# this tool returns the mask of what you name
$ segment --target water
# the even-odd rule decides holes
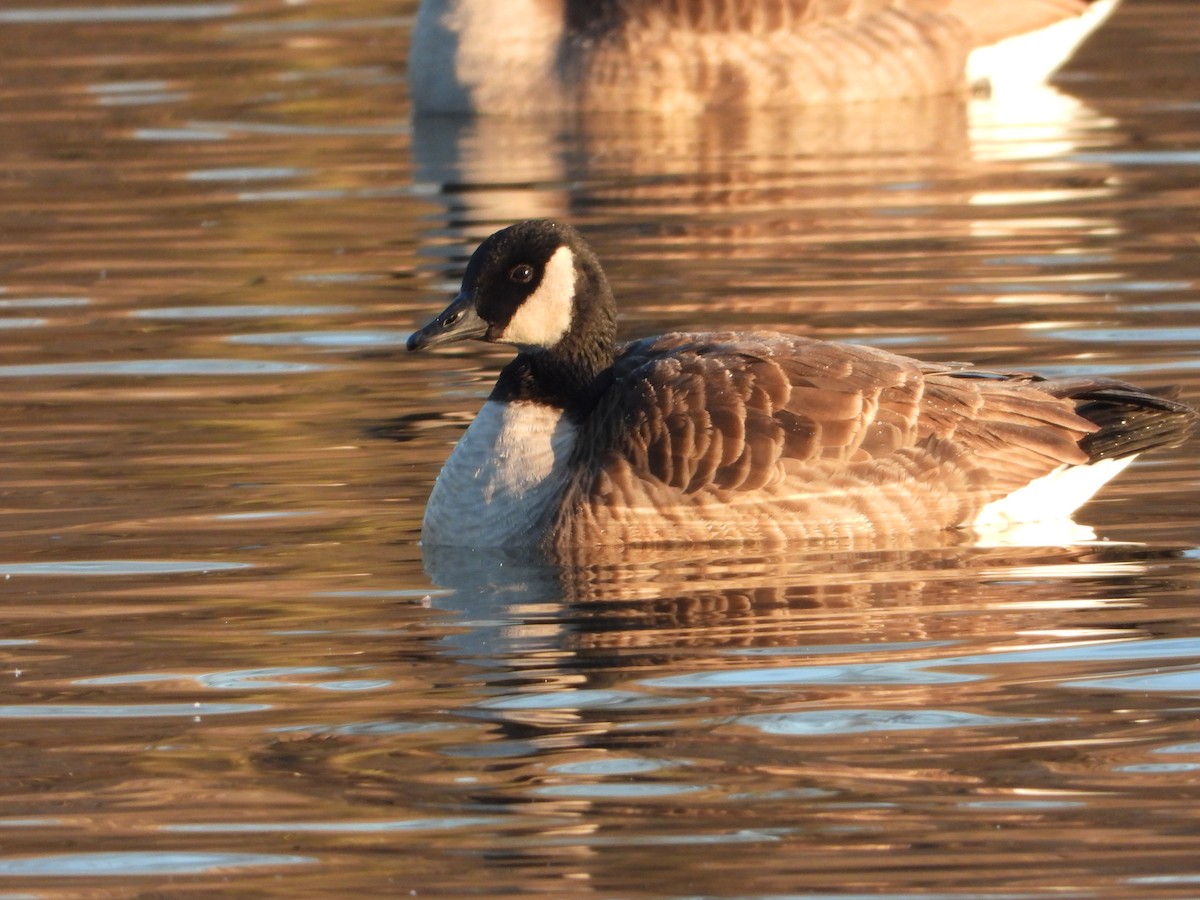
[[[673,123],[618,116],[577,123],[409,123],[401,68],[413,5],[379,0],[100,5],[32,1],[0,11],[0,455],[0,743],[0,897],[349,896],[1152,898],[1200,896],[1200,503],[1194,445],[1142,460],[1083,514],[1107,542],[1059,549],[970,548],[950,539],[759,557],[712,551],[608,558],[556,568],[485,554],[422,557],[418,523],[433,476],[508,354],[467,345],[409,358],[403,337],[442,307],[473,244],[497,226],[532,215],[560,215],[584,227],[608,265],[630,337],[671,327],[743,324],[874,343],[901,352],[1057,373],[1108,372],[1198,397],[1200,83],[1193,56],[1200,27],[1189,3],[1130,1],[1059,84],[1038,98]]]

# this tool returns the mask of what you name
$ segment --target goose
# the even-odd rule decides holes
[[[694,112],[718,108],[788,108],[847,101],[877,101],[959,92],[971,85],[1045,80],[1112,11],[1120,0],[504,0],[502,12],[496,0],[421,0],[411,37],[408,62],[410,98],[417,113],[543,114],[553,110]]]
[[[730,543],[778,547],[801,541],[832,541],[954,529],[999,530],[1020,523],[1064,520],[1143,451],[1181,444],[1197,415],[1167,390],[1144,390],[1112,379],[984,372],[967,365],[924,362],[875,348],[765,331],[679,332],[618,345],[614,296],[599,261],[577,229],[547,219],[515,223],[485,239],[469,259],[459,294],[443,311],[406,340],[410,352],[470,339],[513,345],[518,351],[441,469],[426,506],[421,535],[424,545],[568,551],[572,548]]]

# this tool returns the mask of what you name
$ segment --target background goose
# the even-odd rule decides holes
[[[600,264],[579,233],[569,226],[536,219],[505,228],[482,243],[468,263],[460,293],[442,313],[407,340],[410,351],[470,338],[515,345],[520,353],[502,372],[488,400],[450,455],[428,501],[422,530],[425,543],[480,547],[742,542],[769,544],[963,527],[994,528],[1021,522],[1065,518],[1142,451],[1181,443],[1196,417],[1192,410],[1160,392],[1146,391],[1113,380],[980,372],[965,366],[927,363],[872,348],[769,332],[674,333],[617,346],[615,302]]]
[[[502,12],[495,0],[422,0],[413,32],[409,58],[410,95],[418,112],[451,113],[537,114],[556,109],[690,111],[724,107],[782,107],[920,96],[959,91],[970,83],[1008,78],[1045,79],[1115,7],[1118,0],[691,0],[505,0]]]

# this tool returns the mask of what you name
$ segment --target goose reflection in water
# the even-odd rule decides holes
[[[824,646],[868,653],[911,644],[919,655],[938,657],[940,646],[1048,627],[1047,610],[1054,610],[1051,622],[1060,626],[1076,612],[1131,604],[1149,568],[1179,556],[1177,549],[1116,543],[1054,547],[974,547],[964,535],[908,537],[887,550],[872,542],[845,541],[758,555],[714,548],[664,549],[580,549],[572,559],[547,560],[544,555],[499,549],[464,552],[457,548],[423,547],[424,563],[432,581],[441,588],[430,597],[433,607],[453,613],[460,630],[442,640],[455,657],[521,672],[519,693],[557,690],[562,678],[543,678],[550,669],[565,677],[573,670],[592,672],[575,687],[596,687],[605,655],[618,654],[612,664],[627,672],[640,669],[636,657],[644,653],[643,665],[670,660],[663,674],[751,665],[752,658],[731,659],[728,652],[785,649],[802,656],[825,653]]]

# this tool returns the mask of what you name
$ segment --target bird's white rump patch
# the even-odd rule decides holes
[[[980,534],[1001,534],[1028,523],[1066,522],[1074,512],[1095,494],[1105,484],[1121,472],[1136,458],[1137,454],[1117,459],[1105,459],[1086,465],[1062,466],[982,508],[972,523],[973,528]]]
[[[1081,14],[1035,31],[1017,35],[971,52],[968,58],[967,74],[970,85],[987,84],[997,91],[1043,82],[1068,60],[1089,35],[1108,18],[1120,0],[1096,0]]]

